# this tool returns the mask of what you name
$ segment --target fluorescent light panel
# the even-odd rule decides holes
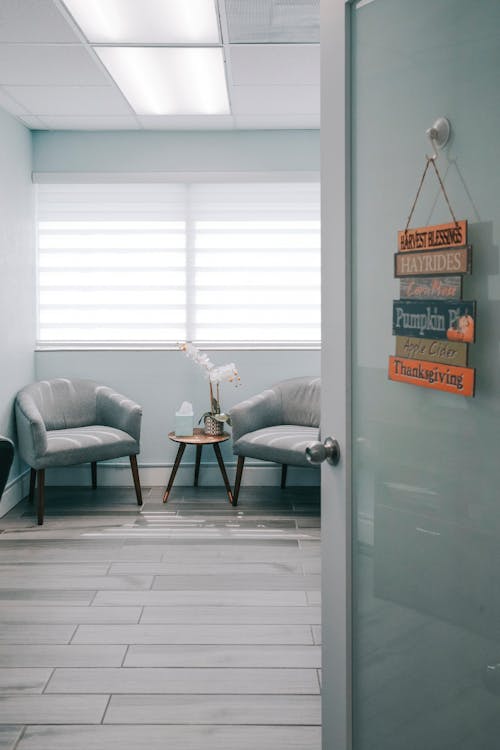
[[[214,0],[62,0],[89,42],[94,43],[102,43],[175,44],[203,44],[220,43],[218,20]]]
[[[140,115],[222,115],[230,113],[229,103],[226,85],[222,48],[182,48],[102,47],[95,50],[136,113]]]

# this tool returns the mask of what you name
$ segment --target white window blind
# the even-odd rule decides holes
[[[244,183],[88,184],[38,184],[38,230],[39,344],[170,345],[186,339],[205,344],[239,345],[268,344],[312,345],[320,341],[320,250],[319,185],[315,183]]]

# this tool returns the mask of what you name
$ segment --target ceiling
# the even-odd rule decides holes
[[[73,18],[62,0],[0,0],[0,106],[22,121],[28,128],[38,130],[150,130],[221,129],[298,129],[319,127],[319,0],[216,0],[221,41],[218,45],[223,50],[230,114],[148,115],[136,113]]]

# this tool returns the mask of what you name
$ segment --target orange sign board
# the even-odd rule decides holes
[[[440,249],[446,247],[459,247],[467,244],[467,221],[461,221],[398,231],[398,252],[421,251],[435,249]]]
[[[475,370],[471,368],[460,367],[413,359],[409,359],[396,356],[389,356],[389,380],[408,383],[415,385],[465,396],[474,396]]]

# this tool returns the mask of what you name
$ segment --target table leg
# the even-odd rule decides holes
[[[222,457],[219,445],[215,442],[213,445],[214,450],[219,466],[222,475],[229,500],[232,505],[233,502],[233,498],[231,489],[225,467]]]
[[[195,463],[194,486],[198,488],[198,483],[200,466],[202,451],[203,446],[200,444],[196,444],[196,459]]]
[[[187,444],[181,443],[178,450],[177,454],[168,484],[163,496],[163,503],[167,502],[169,494],[173,485],[174,480],[179,466],[184,452]]]

